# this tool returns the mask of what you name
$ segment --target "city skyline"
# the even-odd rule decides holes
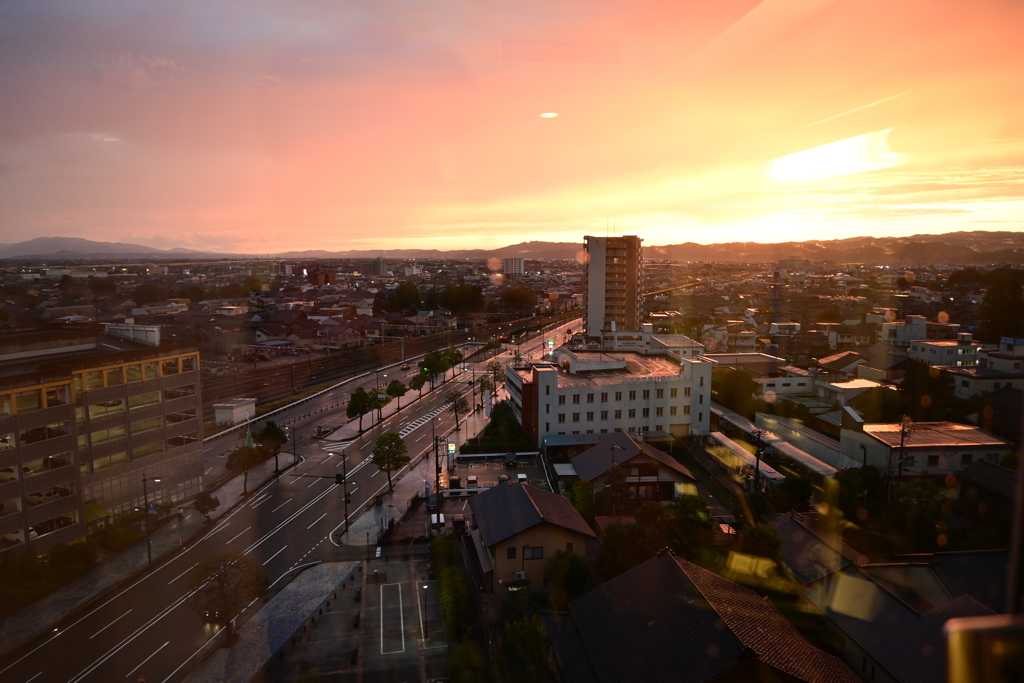
[[[157,247],[259,253],[309,249],[490,248],[532,240],[576,242],[581,234],[638,234],[650,246],[683,243],[772,242],[1022,228],[1021,54],[1013,47],[1022,9],[1002,3],[793,1],[574,5],[453,3],[446,11],[365,5],[187,3],[123,13],[106,0],[83,3],[7,3],[0,12],[0,85],[10,96],[0,116],[0,243],[40,236],[74,236]]]

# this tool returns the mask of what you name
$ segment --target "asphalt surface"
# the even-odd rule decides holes
[[[342,487],[335,483],[334,474],[347,470],[350,521],[362,514],[377,494],[387,491],[387,477],[368,461],[375,437],[392,430],[402,434],[414,463],[432,445],[431,428],[442,434],[454,426],[454,415],[441,404],[447,387],[411,403],[403,399],[403,408],[343,446],[345,455],[328,453],[323,442],[309,438],[315,425],[333,426],[345,423],[344,400],[355,386],[374,386],[372,375],[277,416],[279,422],[292,422],[299,437],[294,449],[301,463],[254,493],[197,540],[118,589],[69,616],[43,642],[27,652],[18,652],[0,663],[0,679],[7,683],[77,683],[81,681],[141,681],[164,683],[182,679],[189,669],[189,663],[217,631],[188,606],[190,576],[198,562],[227,550],[241,551],[255,560],[273,583],[287,582],[291,568],[312,561],[343,561],[363,557],[366,548],[340,545],[335,534],[344,526]],[[223,467],[220,449],[237,444],[236,435],[206,444],[207,478],[215,478],[217,467]],[[522,343],[520,353],[536,355],[544,338]],[[406,381],[413,371],[380,372]],[[466,372],[453,384],[468,392]],[[243,621],[260,607],[256,603],[238,617]],[[380,599],[386,603],[393,596],[381,594]]]

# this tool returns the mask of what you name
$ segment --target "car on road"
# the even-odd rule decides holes
[[[400,367],[401,370],[409,370],[411,369],[411,365],[407,363],[403,363]]]
[[[522,473],[518,473],[517,476],[517,483],[524,484],[528,483],[528,478],[526,474]]]
[[[478,488],[479,486],[478,477],[474,475],[467,476],[466,485],[466,489]]]

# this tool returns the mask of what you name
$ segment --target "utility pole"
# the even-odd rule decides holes
[[[757,443],[755,447],[755,467],[754,490],[760,490],[760,464],[763,445],[763,438],[765,431],[761,429],[754,429],[752,433],[757,439]]]

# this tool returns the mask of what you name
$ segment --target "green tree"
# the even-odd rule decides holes
[[[256,561],[239,551],[231,551],[214,556],[202,561],[193,573],[190,582],[191,595],[188,600],[195,610],[203,617],[225,625],[227,629],[227,645],[234,641],[232,621],[247,604],[265,595],[270,584]]]
[[[446,285],[441,292],[437,293],[436,300],[439,305],[451,310],[454,314],[459,316],[484,311],[486,307],[486,301],[482,289],[474,285]],[[438,307],[434,306],[430,309]]]
[[[479,390],[482,394],[487,391],[494,391],[494,385],[493,381],[490,376],[486,375],[478,378],[477,382]]]
[[[745,402],[752,398],[757,386],[752,377],[750,372],[740,369],[715,369],[712,375],[712,393],[716,402],[732,410],[739,411]]]
[[[246,292],[254,293],[262,291],[262,285],[258,277],[251,276],[246,278],[241,282],[242,286]]]
[[[264,424],[262,429],[256,437],[260,447],[265,452],[267,457],[277,454],[280,450],[282,446],[288,442],[287,432],[271,420],[267,420]]]
[[[399,310],[405,312],[412,312],[418,309],[421,299],[419,290],[415,283],[408,281],[402,281],[397,287],[393,294],[395,306]]]
[[[250,469],[260,463],[263,459],[260,453],[256,448],[249,446],[240,446],[229,454],[227,460],[225,467],[235,475],[239,474],[243,475],[243,495],[247,495],[247,477]]]
[[[774,560],[778,560],[781,543],[775,527],[767,524],[747,524],[737,536],[734,548],[737,552],[769,558]]]
[[[450,367],[443,351],[432,351],[425,354],[422,364],[423,370],[427,373],[430,378],[432,389],[434,385],[434,379],[438,374],[443,375]]]
[[[407,389],[406,385],[396,378],[388,384],[386,390],[386,394],[391,397],[397,399],[398,402],[397,407],[400,411],[400,398],[407,393]]]
[[[954,272],[949,276],[946,283],[947,287],[952,288],[962,287],[979,284],[983,282],[983,276],[976,268],[968,267]]]
[[[902,394],[887,387],[875,387],[867,390],[850,400],[849,405],[860,412],[865,422],[870,423],[897,422],[903,413],[903,398]]]
[[[677,555],[690,560],[696,560],[702,552],[712,546],[715,538],[714,523],[709,510],[705,501],[700,495],[684,495],[676,500],[672,509],[673,517],[673,525],[670,545]]]
[[[427,381],[427,376],[421,372],[414,376],[409,383],[409,388],[418,391],[420,396],[422,397],[422,390]]]
[[[593,520],[594,514],[594,498],[593,487],[591,483],[583,480],[577,480],[570,491],[568,496],[576,509],[583,517],[589,521]]]
[[[501,640],[512,677],[512,681],[535,683],[553,679],[547,664],[548,639],[539,616],[534,614],[518,620],[506,622],[502,630]]]
[[[362,423],[362,418],[373,409],[373,402],[370,396],[363,387],[357,387],[350,395],[346,410],[346,414],[349,419],[359,418],[359,432],[363,432]]]
[[[193,502],[193,506],[196,511],[203,515],[206,520],[209,521],[209,514],[221,505],[219,499],[208,492],[204,490],[197,495]]]
[[[1024,296],[1018,271],[1003,272],[992,276],[993,281],[978,309],[980,323],[978,335],[981,342],[997,343],[1001,337],[1024,338]]]
[[[462,352],[458,349],[454,347],[450,347],[444,351],[444,359],[448,365],[453,371],[453,379],[455,375],[455,370],[460,362],[461,363],[464,357]]]
[[[202,285],[194,283],[185,286],[179,293],[182,298],[187,298],[191,304],[195,304],[205,299],[206,297],[206,290]]]
[[[377,437],[372,453],[372,462],[381,471],[387,472],[389,491],[393,491],[392,472],[399,470],[411,461],[407,453],[407,447],[403,439],[396,432],[389,432]]]
[[[465,414],[469,409],[469,404],[464,394],[457,389],[453,388],[447,392],[443,398],[443,405],[451,410],[455,416],[455,429],[457,432],[460,428],[459,423],[459,413]]]
[[[510,286],[505,289],[499,297],[502,308],[506,310],[519,311],[532,308],[536,306],[537,298],[536,294],[530,287],[524,286]]]
[[[76,290],[76,283],[74,278],[68,274],[63,274],[60,279],[57,286],[60,292],[65,295]]]
[[[817,322],[828,323],[841,323],[843,320],[843,313],[836,307],[831,307],[821,312],[817,317]]]
[[[568,611],[568,603],[582,596],[592,587],[594,583],[590,567],[584,558],[574,553],[563,550],[559,550],[549,559],[544,571],[544,576],[551,607],[554,611],[564,612]]]
[[[486,368],[490,375],[495,386],[500,386],[501,383],[504,377],[505,369],[505,365],[500,361],[496,360],[492,360],[487,364]]]
[[[109,279],[90,277],[88,283],[89,289],[95,297],[106,297],[114,295],[117,291],[117,287],[115,283]]]
[[[135,287],[132,293],[132,299],[139,307],[149,303],[165,300],[168,295],[168,291],[163,287],[154,283],[146,282]]]

